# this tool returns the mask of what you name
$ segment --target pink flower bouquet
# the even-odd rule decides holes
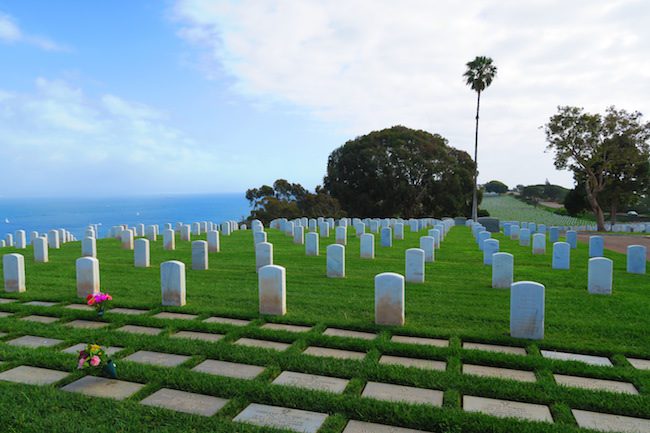
[[[108,302],[112,300],[112,296],[107,293],[100,293],[94,294],[90,294],[86,297],[87,305],[94,306],[97,312],[98,316],[102,317],[107,307]]]
[[[88,344],[87,347],[79,352],[77,368],[79,369],[94,368],[100,368],[110,376],[114,378],[116,377],[115,365],[112,360],[108,359],[106,352],[97,344]]]

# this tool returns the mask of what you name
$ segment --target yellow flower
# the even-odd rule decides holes
[[[91,346],[91,350],[96,351],[94,350],[99,350],[100,348],[100,346],[95,344],[94,344],[92,345]]]

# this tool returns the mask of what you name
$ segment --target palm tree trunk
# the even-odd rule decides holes
[[[479,117],[480,99],[480,90],[477,94],[476,124],[475,131],[475,146],[474,159],[475,163],[474,182],[473,196],[472,207],[472,218],[476,223],[478,216],[477,187],[478,165],[477,160],[478,138]]]

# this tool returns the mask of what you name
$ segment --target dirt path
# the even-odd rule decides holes
[[[647,250],[646,260],[650,262],[650,236],[637,235],[639,236],[608,234],[600,234],[603,236],[605,248],[608,249],[625,254],[627,251],[627,246],[632,245],[645,245]],[[586,233],[578,233],[578,239],[588,243],[590,234]]]

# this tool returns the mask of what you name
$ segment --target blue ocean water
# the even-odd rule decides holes
[[[231,219],[239,221],[250,214],[250,206],[243,193],[232,194],[147,196],[138,197],[110,198],[0,198],[0,235],[2,239],[6,233],[14,234],[16,230],[22,229],[26,231],[28,238],[31,231],[42,233],[58,228],[65,228],[79,238],[83,236],[86,227],[90,224],[100,224],[99,237],[105,237],[111,226],[122,224],[133,226],[138,223],[151,224],[158,224],[182,222],[187,223],[198,221],[212,221],[216,223]]]

